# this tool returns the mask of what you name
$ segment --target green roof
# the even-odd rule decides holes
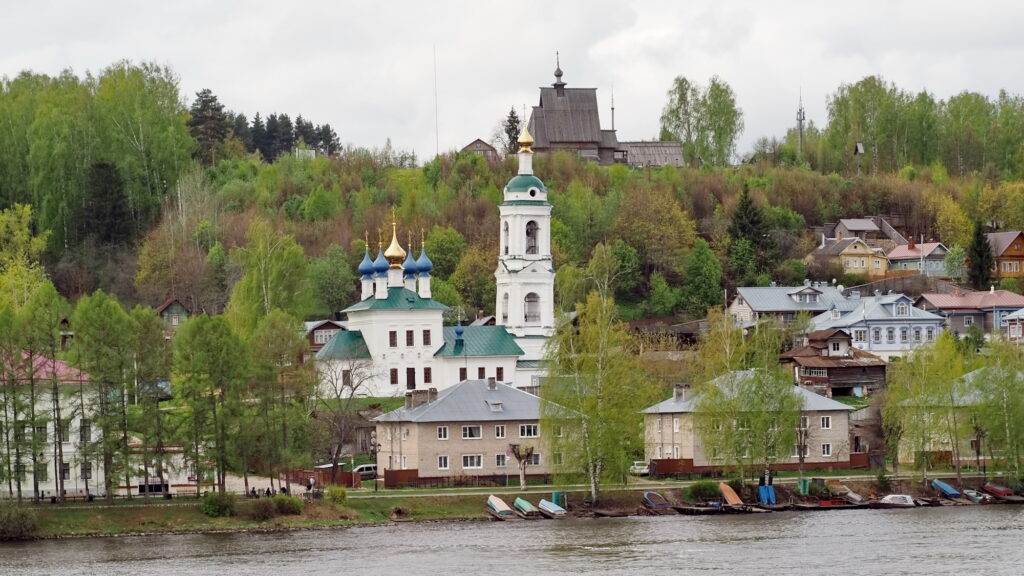
[[[361,332],[357,330],[349,331],[342,330],[338,332],[317,352],[315,356],[317,360],[336,360],[369,359],[371,357]]]
[[[455,357],[460,356],[520,356],[525,353],[518,345],[513,337],[502,324],[494,326],[463,326],[463,342],[456,342],[455,327],[447,326],[443,328],[444,345],[436,352],[435,356]]]
[[[548,201],[544,200],[508,200],[501,203],[502,206],[514,206],[525,205],[542,206],[546,206],[551,205]]]
[[[543,182],[538,178],[531,174],[519,174],[511,179],[506,186],[506,191],[515,191],[524,192],[535,187],[547,193],[547,190]]]
[[[342,312],[348,312],[366,310],[378,310],[395,309],[400,310],[423,309],[430,309],[447,310],[448,307],[430,298],[421,298],[418,294],[403,287],[389,287],[387,299],[379,299],[371,297],[361,301],[347,308]]]

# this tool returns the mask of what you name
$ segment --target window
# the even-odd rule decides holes
[[[524,301],[525,305],[524,312],[525,310],[525,321],[533,323],[540,322],[540,298],[536,293],[532,293],[527,294]]]
[[[881,260],[877,259],[874,259],[874,265],[876,269],[879,269],[881,266]]]
[[[837,309],[833,309],[831,312],[831,318],[834,319],[839,319],[841,316],[841,312]]]
[[[563,464],[563,457],[562,453],[554,453],[552,456],[552,463],[557,466],[559,466]]]
[[[424,384],[432,384],[432,367],[424,367],[423,380]]]
[[[526,460],[528,465],[537,466],[541,465],[541,455],[535,452],[529,456]]]
[[[479,367],[478,369],[477,378],[480,379],[485,379],[485,367]]]
[[[439,470],[445,470],[449,469],[449,459],[447,455],[438,455],[437,466]]]
[[[314,333],[314,340],[315,344],[326,344],[339,330],[321,330]]]
[[[46,441],[48,436],[48,430],[46,424],[38,425],[35,428],[34,440],[39,440]]]
[[[80,472],[81,474],[81,479],[85,480],[92,479],[92,466],[90,462],[85,462],[81,464]]]
[[[926,328],[926,337],[927,341],[931,341],[934,340],[934,328],[930,327]]]
[[[822,416],[820,420],[821,422],[821,429],[831,429],[831,416]]]
[[[674,417],[673,420],[673,432],[679,433],[680,429],[680,420],[678,417]]]
[[[827,368],[820,368],[800,367],[800,373],[802,376],[817,377],[827,377]]]
[[[409,347],[414,346],[414,331],[412,330],[406,330],[406,346]]]
[[[559,437],[559,438],[563,437],[563,427],[560,425],[555,425],[554,428],[553,436],[555,437]]]
[[[437,426],[437,440],[447,440],[449,436],[448,435],[448,426]]]
[[[538,254],[538,245],[537,241],[538,233],[538,224],[534,221],[529,221],[526,226],[526,254]]]
[[[462,469],[478,469],[482,468],[482,455],[476,454],[478,455],[462,455]]]
[[[416,380],[415,373],[416,371],[414,367],[408,367],[406,370],[407,390],[414,390],[416,387]]]
[[[663,449],[661,445],[656,446],[656,459],[662,459],[663,455]]]
[[[505,454],[496,454],[495,457],[495,467],[502,468],[506,466],[507,458]]]
[[[922,338],[922,332],[921,328],[915,328],[914,331],[914,339],[913,337],[914,342],[921,342]]]
[[[826,457],[830,457],[832,454],[832,445],[829,443],[823,443],[821,446],[821,456]]]
[[[805,445],[801,447],[799,444],[794,444],[792,453],[790,457],[799,458],[802,451],[802,456],[806,457],[808,454],[808,447]]]
[[[674,459],[679,459],[680,455],[680,450],[678,445],[674,445],[672,450]]]
[[[57,428],[59,436],[59,442],[69,442],[70,437],[70,433],[71,421],[67,419],[62,419]]]
[[[482,439],[482,433],[481,426],[477,425],[469,425],[465,426],[462,426],[462,439]]]
[[[82,419],[80,423],[80,442],[86,443],[91,441],[91,426],[90,421],[86,419]]]
[[[905,327],[904,327],[900,329],[900,341],[903,342],[908,342],[909,340],[909,329]]]
[[[874,343],[880,343],[881,341],[881,330],[880,328],[876,328],[872,330],[872,339]]]
[[[660,418],[658,418],[655,422],[655,431],[657,432],[661,432],[662,430],[662,422]]]
[[[853,339],[856,342],[867,342],[867,331],[862,329],[854,330]]]
[[[410,429],[408,428],[402,428],[401,440],[404,441],[408,440],[410,435]]]
[[[397,345],[397,332],[395,331],[389,331],[389,346],[393,348],[398,346]]]
[[[887,343],[894,343],[895,341],[895,328],[887,328],[886,331],[886,337]]]
[[[398,369],[394,368],[393,368],[389,370],[390,377],[390,381],[391,385],[397,385],[398,383]]]
[[[909,316],[909,307],[906,302],[902,302],[897,305],[896,316]]]
[[[463,381],[467,380],[467,368],[463,367],[462,366],[459,370],[459,381]]]
[[[834,352],[839,352],[840,350],[840,343],[838,342],[832,342],[831,345],[831,350]]]
[[[963,325],[966,327],[970,326],[974,324],[974,318],[971,316],[965,316],[963,319]]]
[[[509,252],[509,225],[507,221],[503,223],[503,233],[502,240],[503,252],[506,256]]]
[[[722,425],[720,420],[718,419],[713,419],[712,422],[712,429],[715,430],[720,430],[722,429]]]
[[[746,430],[750,428],[750,423],[749,418],[745,417],[738,418],[736,423],[737,429],[742,430]]]
[[[807,416],[801,416],[800,418],[799,429],[802,430],[806,430],[809,426],[809,417]]]
[[[503,412],[503,402],[496,402],[492,401],[487,403],[491,412]]]
[[[71,469],[71,465],[67,462],[63,462],[61,465],[61,480],[70,480]]]
[[[866,261],[865,257],[860,259],[860,264],[861,268],[867,268]]]
[[[519,434],[520,438],[534,438],[538,437],[538,424],[520,424]]]
[[[178,326],[180,322],[180,315],[178,314],[170,314],[169,317],[169,321],[171,326]]]
[[[422,334],[423,344],[425,346],[430,346],[431,344],[431,334],[430,330],[423,330]]]
[[[504,372],[503,367],[497,367],[496,370],[496,380],[500,382],[504,382]]]
[[[495,430],[495,438],[502,439],[506,437],[505,425],[495,425],[494,432]]]
[[[348,369],[344,369],[342,372],[342,383],[344,387],[352,387],[352,372]]]

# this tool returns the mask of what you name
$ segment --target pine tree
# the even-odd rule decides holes
[[[267,157],[262,153],[268,146],[268,135],[266,127],[259,113],[257,113],[252,121],[251,132],[251,152],[259,151],[265,159]]]
[[[216,163],[216,148],[227,136],[230,127],[228,118],[224,112],[224,108],[210,89],[206,88],[196,93],[197,98],[190,110],[190,116],[188,124],[192,136],[199,144],[193,156],[205,165],[211,165]]]
[[[702,318],[710,306],[722,304],[722,283],[723,273],[721,264],[710,248],[709,244],[704,239],[697,239],[686,261],[684,283],[682,287],[682,304],[686,310]]]
[[[521,122],[516,112],[514,107],[512,107],[507,117],[502,123],[502,130],[504,134],[503,143],[505,148],[504,153],[508,155],[517,153],[518,140],[521,130]]]
[[[769,229],[763,213],[760,207],[756,205],[750,197],[748,188],[745,183],[729,227],[729,233],[734,245],[737,240],[746,239],[753,247],[757,263],[756,273],[772,269],[771,264],[774,258],[775,248],[773,239],[769,233]],[[733,253],[730,249],[730,258]]]
[[[253,134],[249,127],[248,120],[244,114],[237,114],[234,118],[234,123],[233,130],[234,134],[244,145],[248,153],[252,153],[255,149],[253,143]]]
[[[975,222],[974,232],[967,256],[970,263],[968,269],[968,280],[972,287],[978,290],[984,290],[990,285],[992,270],[994,263],[994,258],[991,247],[986,236],[983,232],[980,221]]]

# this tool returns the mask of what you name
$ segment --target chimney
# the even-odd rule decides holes
[[[488,376],[487,381],[488,390],[496,390],[496,378],[494,377],[489,377]]]
[[[881,291],[880,289],[876,289],[875,291],[874,289],[874,296],[876,297],[880,297],[881,295]]]
[[[477,320],[482,320],[484,317],[484,310],[480,309],[478,309]]]
[[[675,401],[685,401],[689,399],[691,390],[691,387],[689,383],[677,383],[674,387],[674,392],[673,396]]]
[[[908,236],[908,249],[910,250],[914,250],[915,248],[915,243],[913,235]]]
[[[437,394],[438,392],[436,387],[432,387],[428,389],[428,398],[426,402],[431,403],[437,400]]]
[[[430,401],[430,392],[427,390],[413,390],[405,393],[405,408],[410,409],[415,408]],[[436,389],[434,389],[435,399],[436,397]]]

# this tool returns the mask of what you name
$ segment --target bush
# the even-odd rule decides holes
[[[302,513],[303,507],[303,502],[300,498],[286,495],[284,494],[280,494],[273,497],[273,500],[277,513],[284,515],[297,515]]]
[[[249,510],[249,515],[253,520],[263,522],[271,519],[277,515],[277,509],[275,503],[272,499],[261,499],[252,500]]]
[[[234,495],[227,493],[215,492],[204,493],[200,507],[200,511],[207,516],[216,517],[225,517],[234,516],[236,512],[236,505]]]
[[[688,493],[691,500],[698,501],[703,501],[713,499],[720,497],[720,491],[717,483],[709,480],[703,480],[695,483],[688,488]]]
[[[342,506],[347,503],[347,491],[345,487],[339,486],[329,486],[326,491],[326,497],[328,501],[335,505]]]
[[[888,493],[891,489],[891,481],[884,467],[880,468],[876,476],[876,488],[879,493]]]
[[[28,508],[12,503],[2,503],[0,507],[0,541],[33,539],[37,536],[38,524],[34,512]]]

